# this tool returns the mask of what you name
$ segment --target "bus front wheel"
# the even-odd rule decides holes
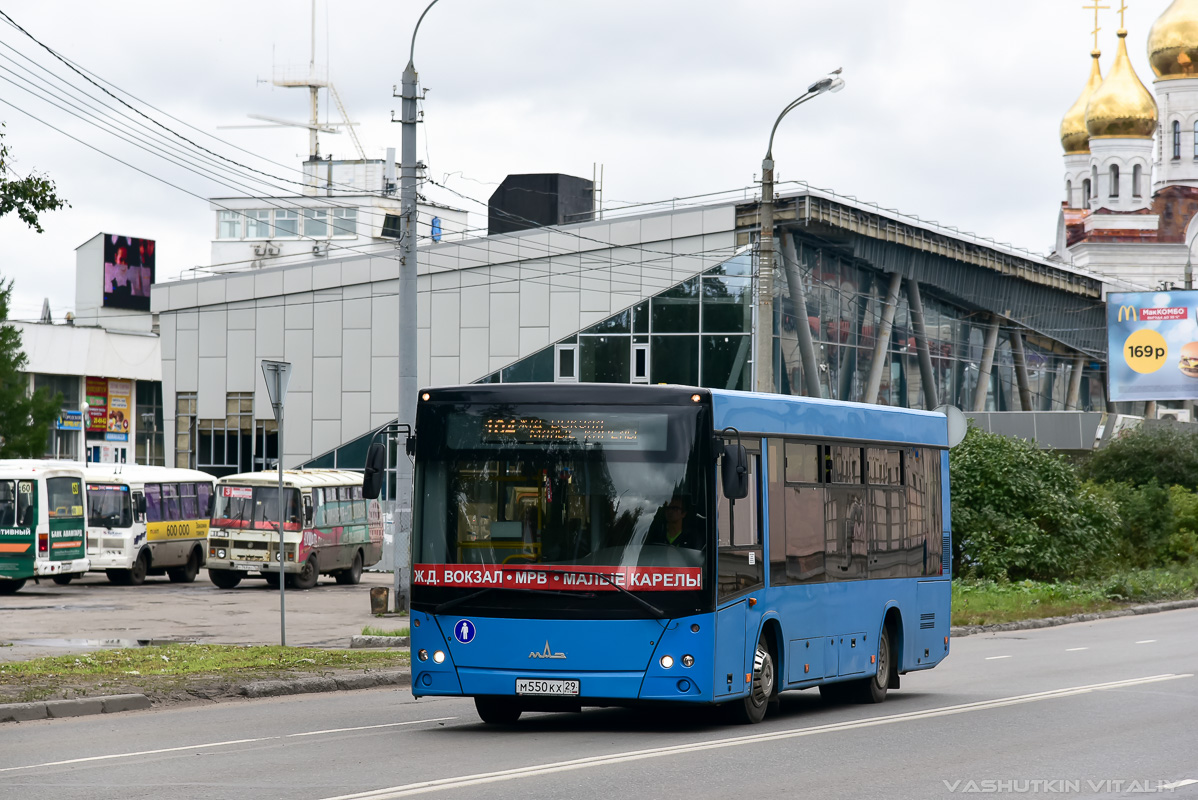
[[[764,720],[769,704],[776,694],[776,679],[775,662],[765,635],[759,640],[755,653],[750,692],[744,699],[732,702],[732,710],[737,721],[747,724],[755,724]]]
[[[10,595],[20,590],[26,584],[26,579],[0,579],[0,595]]]
[[[304,563],[300,571],[292,576],[288,576],[289,580],[288,586],[301,590],[311,589],[317,585],[319,573],[315,554],[312,554]]]
[[[481,697],[474,697],[477,713],[484,723],[495,725],[509,725],[515,723],[521,715],[522,711],[513,699],[501,697]]]
[[[212,569],[208,570],[210,581],[217,587],[223,589],[232,589],[239,585],[242,579],[238,573],[232,570]]]

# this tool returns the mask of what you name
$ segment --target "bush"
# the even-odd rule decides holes
[[[950,463],[954,541],[954,571],[990,578],[1053,580],[1085,573],[1110,551],[1121,516],[1107,492],[1082,484],[1073,468],[1060,456],[1039,450],[1034,444],[1021,439],[986,433],[971,425],[964,440],[951,452]]]
[[[1140,486],[1153,483],[1163,486],[1179,485],[1191,489],[1198,488],[1198,433],[1192,433],[1173,427],[1158,426],[1146,427],[1142,426],[1117,439],[1091,455],[1080,467],[1082,477],[1100,483],[1124,483]]]

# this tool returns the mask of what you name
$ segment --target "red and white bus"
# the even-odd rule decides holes
[[[234,588],[246,577],[259,576],[276,588],[281,574],[286,576],[287,586],[302,589],[314,588],[321,573],[334,576],[339,584],[358,584],[363,568],[379,562],[382,553],[383,525],[379,502],[363,498],[361,473],[341,470],[317,469],[283,472],[284,554],[279,555],[279,473],[272,471],[238,474],[220,478],[216,486],[214,507],[208,539],[207,567],[210,579],[219,588]]]

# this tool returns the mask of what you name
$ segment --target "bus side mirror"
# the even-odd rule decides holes
[[[414,456],[416,449],[416,439],[415,435],[410,435],[406,437],[405,444],[405,452],[410,457]]]
[[[385,445],[380,442],[374,442],[369,448],[366,459],[363,480],[363,494],[366,499],[376,499],[380,496],[386,467],[387,454]]]
[[[743,499],[747,497],[749,488],[747,452],[742,444],[726,444],[724,448],[721,466],[721,475],[723,492],[725,497],[731,500]]]

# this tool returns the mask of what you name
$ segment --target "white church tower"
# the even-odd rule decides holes
[[[1185,185],[1198,186],[1198,0],[1175,0],[1153,24],[1149,34],[1147,47],[1150,64],[1156,76],[1154,86],[1160,109],[1160,126],[1155,158],[1155,191],[1170,185]]]

